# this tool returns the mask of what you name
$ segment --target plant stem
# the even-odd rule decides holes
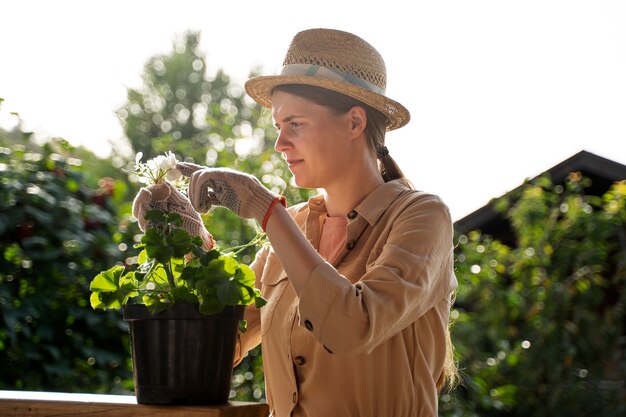
[[[171,289],[175,288],[176,286],[172,269],[172,266],[170,262],[167,262],[167,263],[163,265],[165,270],[169,285],[170,284]]]
[[[222,253],[232,253],[236,256],[244,250],[249,247],[258,245],[261,242],[266,239],[266,234],[263,232],[259,232],[252,240],[245,244],[236,246],[223,250]]]

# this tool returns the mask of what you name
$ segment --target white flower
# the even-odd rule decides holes
[[[176,168],[172,168],[167,171],[166,175],[166,179],[171,182],[174,182],[179,180],[182,176],[182,172],[178,169]]]
[[[154,158],[154,162],[158,168],[158,169],[162,171],[166,171],[169,167],[169,163],[167,159],[164,155],[160,155]]]
[[[165,155],[165,160],[162,169],[167,170],[172,169],[176,169],[177,164],[178,162],[175,155],[170,151],[167,151]]]
[[[139,175],[138,177],[138,181],[143,184],[151,184],[151,178]]]
[[[157,184],[161,183],[165,180],[172,182],[175,182],[181,179],[182,173],[176,167],[178,162],[174,153],[168,151],[163,155],[159,155],[151,159],[144,163],[141,160],[143,156],[142,152],[137,152],[135,159],[135,173],[138,177],[140,182],[146,184]]]

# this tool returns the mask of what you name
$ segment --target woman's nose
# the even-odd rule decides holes
[[[288,148],[288,142],[286,138],[285,129],[279,129],[278,132],[277,138],[275,142],[274,149],[278,152],[282,152]]]

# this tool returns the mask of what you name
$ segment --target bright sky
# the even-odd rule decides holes
[[[11,127],[9,112],[18,112],[27,128],[42,136],[60,136],[75,144],[84,144],[105,156],[112,140],[122,137],[122,130],[113,112],[125,102],[127,87],[140,87],[142,66],[152,55],[170,52],[174,37],[189,29],[200,30],[211,75],[220,67],[241,85],[251,68],[258,65],[266,75],[278,72],[291,37],[304,28],[323,27],[352,31],[372,44],[385,58],[388,75],[387,95],[407,106],[413,117],[408,126],[387,134],[387,147],[416,187],[440,195],[450,207],[454,221],[461,218],[522,183],[584,149],[626,165],[626,1],[528,0],[333,1],[299,2],[290,1],[122,0],[68,1],[22,0],[0,4],[0,97],[5,98],[0,124]]]

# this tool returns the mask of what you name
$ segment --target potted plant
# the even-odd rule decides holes
[[[137,247],[141,249],[135,269],[117,265],[95,276],[91,283],[91,304],[94,309],[122,309],[124,318],[129,324],[135,388],[138,403],[220,404],[228,402],[237,331],[245,331],[244,307],[254,303],[258,309],[266,303],[255,286],[255,276],[250,268],[236,259],[237,252],[262,240],[261,234],[247,245],[227,250],[204,250],[202,238],[191,235],[181,227],[181,215],[152,209],[145,216],[149,223]],[[142,164],[140,154],[136,160],[136,173],[154,184],[170,179],[176,181],[181,177],[175,173],[176,159],[170,154]]]

